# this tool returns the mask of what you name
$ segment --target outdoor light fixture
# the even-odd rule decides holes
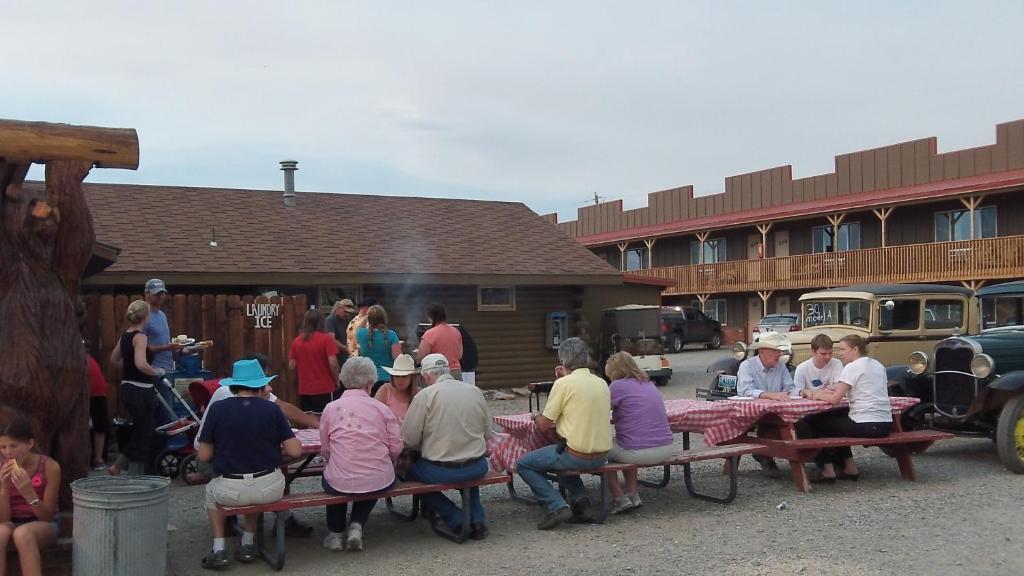
[[[212,238],[208,245],[211,247],[217,247],[218,243],[216,237],[216,230],[215,228],[216,227],[212,228]]]

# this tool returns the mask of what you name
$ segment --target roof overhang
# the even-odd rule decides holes
[[[710,230],[751,226],[755,223],[791,220],[845,211],[858,211],[881,207],[929,202],[937,199],[977,193],[998,193],[1024,188],[1024,170],[1013,170],[959,179],[939,181],[890,189],[818,199],[799,203],[676,221],[597,234],[577,237],[579,243],[589,248],[642,238],[656,238]]]
[[[161,277],[168,285],[213,286],[227,285],[238,286],[266,286],[325,287],[349,284],[378,284],[391,285],[400,284],[423,285],[573,285],[620,286],[625,283],[621,273],[603,275],[539,274],[535,275],[471,274],[396,274],[342,273],[332,274],[245,272],[232,272],[228,271],[211,273],[189,272],[177,272],[161,270],[127,272],[108,272],[89,278],[83,285],[90,287],[129,285],[141,285],[153,277]]]
[[[121,250],[114,246],[97,241],[93,245],[92,252],[89,260],[83,273],[83,278],[89,278],[101,272],[116,262]]]
[[[661,277],[624,273],[623,275],[623,279],[626,284],[637,285],[643,285],[656,286],[666,288],[674,286],[676,282],[673,280]]]

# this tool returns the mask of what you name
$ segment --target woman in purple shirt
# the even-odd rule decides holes
[[[608,359],[605,369],[607,376],[613,380],[610,386],[612,417],[616,435],[612,449],[608,454],[608,460],[621,463],[652,465],[668,459],[674,454],[673,435],[670,430],[662,396],[643,370],[638,367],[631,355],[626,352],[618,352]],[[612,513],[619,514],[641,506],[642,502],[638,493],[637,470],[623,471],[625,482],[625,495],[616,473],[610,473],[608,479],[613,498]]]

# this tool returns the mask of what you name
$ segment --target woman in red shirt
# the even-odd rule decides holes
[[[321,413],[326,405],[333,400],[338,387],[338,377],[339,369],[336,356],[339,352],[333,336],[325,332],[323,315],[317,309],[311,309],[305,315],[299,335],[293,340],[289,352],[289,368],[297,377],[300,406],[301,410]]]
[[[109,422],[107,400],[108,384],[99,364],[88,352],[87,357],[90,385],[90,414],[93,444],[93,470],[102,470],[106,467],[104,449],[107,429]]]

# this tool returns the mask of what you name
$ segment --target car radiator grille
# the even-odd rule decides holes
[[[970,363],[973,357],[973,351],[966,348],[956,348],[952,349],[940,349],[936,351],[935,402],[944,411],[962,414],[966,412],[966,408],[973,400],[975,396],[975,379],[970,371]],[[946,371],[954,371],[962,373],[942,373]]]

